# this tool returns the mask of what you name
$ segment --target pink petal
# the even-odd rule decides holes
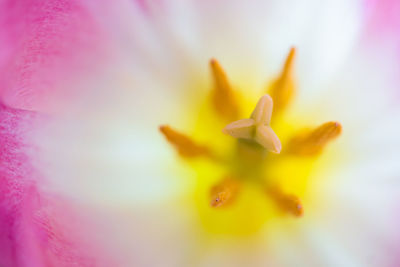
[[[57,109],[61,102],[76,96],[78,90],[75,82],[94,73],[96,63],[106,57],[104,48],[106,43],[101,30],[96,21],[94,13],[84,1],[74,0],[24,0],[20,1],[6,0],[0,4],[0,70],[2,74],[0,80],[0,97],[4,104],[14,107],[36,110]]]
[[[95,266],[116,266],[106,259],[108,257],[94,245],[96,232],[91,232],[95,235],[90,235],[89,229],[96,225],[82,207],[74,207],[73,202],[41,192],[36,184],[44,182],[31,164],[27,151],[34,149],[28,142],[26,136],[36,125],[38,116],[32,112],[13,109],[0,104],[0,266],[10,267],[15,266]]]
[[[386,60],[388,69],[385,74],[391,74],[393,82],[396,86],[396,99],[400,99],[400,91],[398,85],[400,82],[400,25],[400,1],[396,0],[365,0],[367,19],[363,41],[364,45],[372,49],[372,55],[376,55],[377,58]]]
[[[400,31],[400,19],[399,15],[400,9],[400,2],[396,0],[366,0],[367,14],[369,14],[369,29],[371,33],[380,34],[392,34]],[[397,34],[396,37],[400,38]]]

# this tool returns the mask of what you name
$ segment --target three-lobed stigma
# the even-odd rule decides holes
[[[265,95],[261,97],[256,106],[249,119],[242,119],[231,123],[226,126],[223,130],[224,133],[236,138],[241,139],[246,139],[255,141],[269,151],[279,154],[282,148],[281,143],[278,137],[269,125],[271,120],[273,107],[273,103],[272,99],[269,95]]]
[[[262,96],[257,102],[253,111],[248,118],[239,119],[241,103],[229,81],[228,77],[222,67],[217,60],[213,59],[209,62],[213,79],[213,88],[210,99],[211,107],[217,116],[223,121],[230,122],[221,131],[227,135],[225,138],[236,138],[237,148],[232,150],[234,154],[226,159],[220,160],[211,146],[198,142],[193,138],[165,125],[160,127],[161,132],[183,158],[192,160],[196,158],[202,158],[220,164],[227,171],[221,180],[209,188],[210,200],[209,205],[214,208],[230,207],[238,201],[244,184],[251,183],[257,186],[280,211],[298,217],[302,216],[304,212],[303,205],[299,197],[284,189],[271,177],[271,157],[268,156],[271,151],[275,156],[276,160],[291,157],[311,157],[319,155],[330,142],[339,136],[342,130],[341,124],[337,122],[327,122],[312,130],[293,133],[283,146],[278,136],[271,127],[271,121],[274,110],[274,120],[281,120],[285,110],[292,100],[295,93],[294,64],[296,49],[291,47],[282,71],[269,87],[268,93]],[[215,135],[219,134],[219,129],[210,129],[215,131]]]

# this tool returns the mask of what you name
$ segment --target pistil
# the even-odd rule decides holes
[[[275,153],[280,153],[282,147],[279,139],[275,133],[269,125],[271,120],[272,113],[273,107],[273,103],[272,99],[269,95],[265,95],[261,97],[256,106],[249,119],[242,119],[229,124],[223,129],[223,132],[236,138],[242,139],[253,140],[268,150]]]

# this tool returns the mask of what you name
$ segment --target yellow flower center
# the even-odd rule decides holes
[[[206,231],[214,234],[245,235],[254,233],[276,218],[289,217],[301,217],[306,209],[301,200],[307,187],[307,180],[314,162],[325,146],[341,133],[341,125],[337,122],[328,122],[310,130],[294,131],[296,122],[285,121],[284,111],[294,97],[295,87],[293,68],[296,50],[292,47],[286,60],[281,74],[270,85],[267,92],[257,102],[251,101],[254,108],[247,118],[241,116],[247,102],[234,91],[223,69],[215,59],[209,61],[214,81],[214,89],[211,93],[211,97],[199,112],[196,128],[191,136],[181,133],[166,125],[161,126],[160,130],[166,138],[176,149],[180,156],[184,158],[197,173],[196,191],[191,198],[198,211],[198,218]]]

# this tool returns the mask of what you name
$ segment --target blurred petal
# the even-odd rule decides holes
[[[111,262],[106,258],[106,254],[98,256],[99,248],[95,243],[95,236],[91,236],[87,228],[88,222],[93,229],[96,224],[83,213],[85,209],[82,205],[78,208],[70,201],[39,191],[38,183],[43,185],[44,180],[33,166],[28,152],[35,149],[29,141],[28,136],[38,122],[38,117],[35,113],[9,108],[0,104],[0,230],[0,266],[69,266],[73,265],[86,266],[110,266]],[[90,242],[84,241],[88,237]]]
[[[1,45],[0,62],[0,70],[3,74],[0,80],[0,96],[3,102],[10,106],[35,110],[52,110],[60,108],[60,104],[76,96],[83,89],[79,87],[79,79],[85,79],[94,73],[96,63],[104,60],[107,55],[104,48],[107,44],[104,34],[96,22],[96,18],[92,13],[85,1],[45,0],[36,1],[28,0],[15,1],[7,0],[0,3],[0,26],[2,30],[0,34]]]

